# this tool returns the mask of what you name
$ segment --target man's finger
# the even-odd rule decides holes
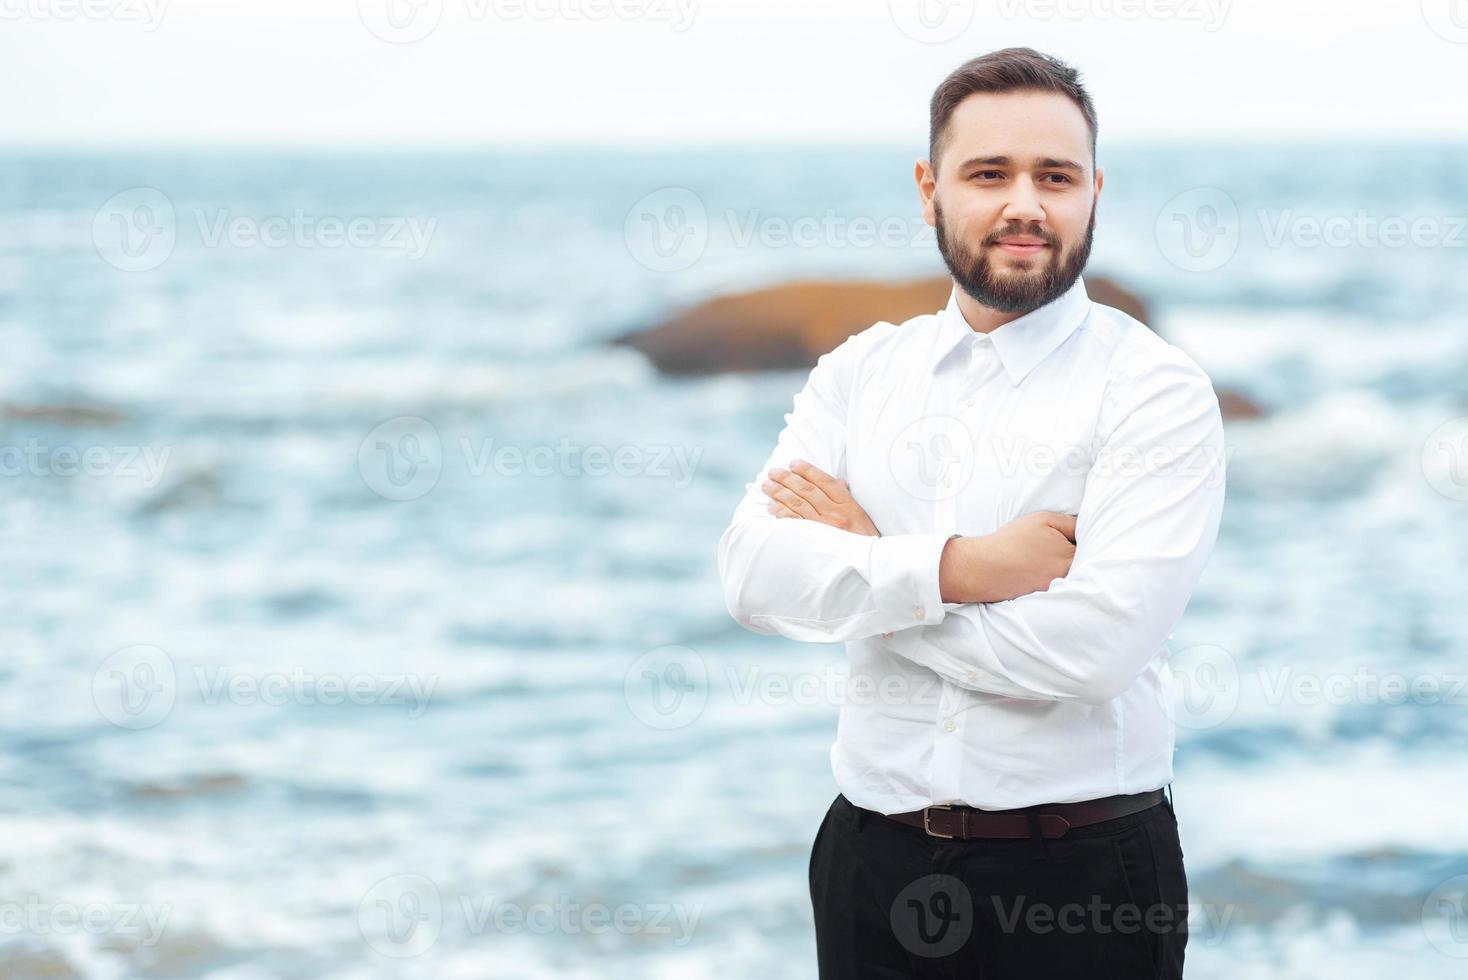
[[[800,474],[773,467],[770,472],[770,478],[785,486],[812,504],[818,510],[835,501],[823,488]]]
[[[1063,533],[1067,539],[1073,543],[1076,541],[1076,529],[1077,519],[1074,515],[1058,514],[1051,521],[1052,525]]]
[[[845,496],[841,486],[840,481],[813,464],[801,459],[796,459],[791,462],[791,471],[813,484],[829,499],[835,502],[843,500]]]
[[[783,504],[799,516],[806,516],[815,517],[817,513],[816,509],[804,498],[783,485],[772,480],[767,480],[762,486],[762,490],[766,495]]]
[[[802,495],[793,490],[788,484],[784,482],[776,475],[778,471],[772,470],[765,481],[761,485],[761,490],[768,496],[775,498],[783,494],[787,497],[791,495],[803,499]]]

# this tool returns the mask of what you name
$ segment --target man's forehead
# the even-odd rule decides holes
[[[1012,93],[974,93],[957,106],[947,125],[944,158],[955,162],[986,156],[1009,156],[1017,162],[1028,162],[1048,156],[1086,161],[1090,155],[1090,134],[1084,115],[1076,104],[1063,94],[1044,92],[1016,92]]]

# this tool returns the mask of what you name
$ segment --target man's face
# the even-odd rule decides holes
[[[975,93],[961,102],[949,120],[936,176],[924,160],[918,163],[917,176],[928,222],[936,227],[940,251],[956,284],[981,305],[1005,312],[1027,312],[1056,299],[1072,286],[1083,270],[1090,255],[1102,174],[1092,170],[1089,129],[1079,108],[1065,96],[1053,93],[1016,92],[1000,94]]]

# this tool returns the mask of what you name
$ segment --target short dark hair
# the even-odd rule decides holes
[[[1023,91],[1057,92],[1070,98],[1082,112],[1090,131],[1093,165],[1095,157],[1098,127],[1095,109],[1090,96],[1082,84],[1077,70],[1059,59],[1027,47],[1013,47],[995,51],[970,60],[951,72],[933,93],[930,109],[929,162],[935,173],[944,147],[947,125],[957,106],[970,95],[977,93],[999,93]]]

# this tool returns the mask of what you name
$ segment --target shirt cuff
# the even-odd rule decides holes
[[[875,604],[885,622],[906,622],[906,628],[940,624],[948,611],[941,599],[939,576],[941,555],[950,535],[925,533],[882,536],[874,541],[870,555],[872,588]]]

